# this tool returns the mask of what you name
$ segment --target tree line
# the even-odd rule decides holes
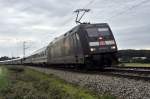
[[[2,61],[14,59],[19,58],[20,57],[14,57],[2,56],[1,58],[0,56],[0,61]]]
[[[119,60],[122,62],[133,62],[146,63],[150,63],[150,50],[132,50],[128,49],[130,50],[119,50],[117,55],[118,55]]]

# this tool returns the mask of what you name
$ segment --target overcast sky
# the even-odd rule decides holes
[[[82,21],[87,21],[93,23],[98,23],[105,22],[109,24],[111,28],[116,39],[117,44],[119,49],[150,49],[150,0],[92,0],[94,1],[88,0],[0,0],[0,10],[1,8],[0,15],[0,56],[22,56],[22,51],[23,41],[26,41],[26,47],[30,47],[26,50],[27,56],[35,50],[47,45],[51,41],[56,37],[66,32],[70,29],[76,25],[74,21],[75,17],[74,10],[78,8],[90,8],[91,10],[83,19]]]

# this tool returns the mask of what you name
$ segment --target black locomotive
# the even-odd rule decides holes
[[[102,23],[98,24],[81,24],[75,27],[68,32],[56,39],[48,45],[48,64],[76,64],[76,66],[80,66],[82,68],[103,68],[106,66],[111,66],[111,64],[117,62],[116,51],[117,53],[117,48],[115,40],[111,30],[107,23]]]

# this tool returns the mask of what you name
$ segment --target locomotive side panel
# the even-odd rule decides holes
[[[77,33],[77,30],[73,30],[75,31],[71,31],[71,32],[64,35],[65,36],[60,38],[60,39],[53,43],[49,44],[48,49],[48,63],[51,64],[70,64],[83,63],[83,52],[82,50],[80,41],[79,36]]]
[[[48,63],[51,64],[64,64],[69,63],[67,64],[71,63],[75,63],[74,51],[73,46],[74,46],[72,37],[70,36],[68,36],[64,38],[60,40],[59,40],[53,44],[49,45],[48,54],[49,52],[48,57]]]

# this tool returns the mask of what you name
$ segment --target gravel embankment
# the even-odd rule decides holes
[[[64,71],[62,70],[48,69],[40,68],[30,67],[30,68],[47,73],[48,74],[53,74],[60,77],[62,79],[66,80],[68,82],[80,85],[96,91],[101,94],[105,93],[109,93],[115,96],[116,96],[121,99],[150,99],[150,82],[146,81],[136,80],[124,78],[119,77],[109,76],[97,74],[87,74],[75,72]]]

